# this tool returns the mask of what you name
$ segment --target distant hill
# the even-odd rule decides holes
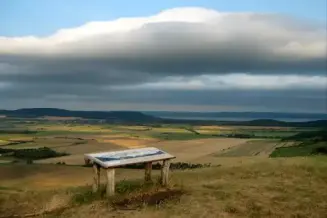
[[[252,126],[270,126],[290,127],[327,127],[327,120],[308,121],[304,122],[289,122],[281,121],[270,119],[257,119],[259,120],[245,121],[226,121],[221,122],[221,124],[230,125]]]
[[[73,111],[61,109],[51,108],[27,108],[29,109],[7,110],[0,110],[0,114],[8,117],[29,118],[37,118],[46,116],[63,117],[77,117],[87,119],[101,119],[109,121],[126,122],[153,122],[158,121],[161,119],[150,115],[146,115],[140,112],[130,111],[111,111],[107,112],[101,111]]]
[[[295,121],[295,120],[299,121],[320,120],[327,120],[327,113],[290,113],[268,112],[185,112],[163,111],[144,111],[144,113],[150,115],[163,118],[178,119],[201,120],[205,120],[228,121],[244,121],[255,120],[260,119],[260,120],[264,119],[286,121]]]
[[[177,119],[162,119],[161,123],[170,124],[181,124],[202,125],[215,125],[236,126],[256,126],[277,127],[310,127],[323,128],[327,127],[327,120],[308,121],[304,122],[289,122],[281,121],[270,119],[260,119],[248,121],[227,121],[205,120],[199,120],[193,119],[195,120]]]
[[[220,121],[213,119],[209,117],[205,120],[201,119],[196,119],[197,117],[193,119],[165,118],[162,118],[142,112],[130,111],[74,111],[61,109],[51,108],[27,108],[29,109],[7,110],[0,110],[0,115],[5,115],[6,117],[27,118],[38,118],[47,116],[56,117],[74,117],[88,119],[98,119],[105,120],[109,122],[122,122],[127,123],[131,122],[136,123],[150,123],[173,124],[180,123],[184,124],[201,125],[223,125],[256,126],[270,126],[293,127],[327,127],[327,120],[321,120],[301,122],[289,122],[281,121],[273,119],[255,119],[248,121]],[[241,113],[235,113],[238,114],[243,114]],[[227,112],[222,114],[229,113]],[[262,114],[259,116],[263,116]],[[292,115],[293,117],[296,115]]]

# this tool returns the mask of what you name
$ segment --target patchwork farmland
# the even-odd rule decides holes
[[[82,212],[89,216],[103,217],[107,213],[120,217],[132,216],[139,217],[161,217],[170,214],[186,217],[188,213],[197,216],[217,217],[254,216],[264,217],[270,215],[277,217],[281,215],[280,208],[285,216],[321,217],[322,214],[326,214],[327,202],[327,193],[323,191],[326,184],[325,171],[327,167],[325,157],[321,156],[285,158],[269,158],[278,148],[291,148],[301,144],[300,140],[282,140],[302,133],[315,132],[316,128],[277,127],[177,124],[141,125],[105,124],[83,124],[70,119],[56,119],[52,117],[32,120],[26,119],[14,120],[2,118],[0,141],[1,154],[0,159],[0,214],[9,217],[13,215],[39,214],[43,217],[80,217]],[[108,204],[107,200],[100,196],[95,196],[88,192],[92,183],[92,170],[84,165],[84,154],[103,151],[113,151],[144,147],[156,147],[176,156],[173,163],[196,164],[207,167],[200,169],[184,170],[172,169],[169,192],[155,184],[144,186],[142,169],[117,169],[116,174],[118,199],[132,196],[149,205],[138,210],[117,209],[114,202]],[[152,206],[152,197],[163,203]],[[178,199],[165,197],[175,195],[172,193],[181,193]],[[153,169],[154,178],[159,177],[160,171]],[[106,184],[106,178],[102,173],[101,184]],[[133,207],[136,203],[129,200],[130,204],[122,207]],[[310,200],[310,204],[300,196],[304,195]],[[310,184],[308,174],[315,182]],[[294,186],[289,184],[298,184],[300,180],[302,185]],[[191,203],[199,206],[189,208]],[[100,208],[93,212],[92,207]],[[154,193],[162,193],[159,197]],[[300,207],[306,210],[295,209]],[[189,212],[185,212],[187,207]]]

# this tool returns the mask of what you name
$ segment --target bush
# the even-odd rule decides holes
[[[320,147],[319,147],[313,150],[315,151],[311,152],[314,154],[323,154],[327,155],[327,146],[322,146]]]
[[[0,134],[36,134],[37,132],[38,131],[23,130],[7,129],[9,130],[0,130]]]
[[[69,154],[57,152],[47,147],[42,147],[44,148],[23,149],[4,149],[0,148],[0,154],[7,154],[7,156],[10,156],[22,159],[29,160],[35,160],[49,158],[63,156],[68,155]]]

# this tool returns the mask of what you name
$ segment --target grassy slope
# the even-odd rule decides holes
[[[286,147],[282,147],[275,149],[275,151],[269,156],[274,157],[284,157],[305,156],[315,155],[319,154],[319,149],[323,149],[325,154],[326,154],[327,150],[327,130],[318,130],[320,131],[302,132],[297,134],[293,136],[288,137],[284,139],[285,142],[290,141],[294,141],[297,145]]]
[[[318,148],[325,147],[327,147],[327,142],[320,142],[316,143],[310,143],[298,145],[297,146],[281,147],[274,150],[270,156],[271,157],[287,157],[304,156],[317,155],[313,152]]]
[[[244,161],[240,164],[224,165],[220,167],[187,171],[173,171],[170,184],[175,188],[182,189],[186,193],[177,201],[169,201],[164,204],[153,206],[146,206],[139,210],[114,210],[110,205],[110,201],[99,198],[88,198],[83,205],[70,199],[76,199],[76,194],[87,196],[84,189],[26,192],[15,192],[14,186],[9,189],[3,186],[0,191],[7,194],[0,195],[0,213],[25,213],[39,211],[45,208],[56,209],[63,206],[70,206],[65,210],[46,217],[142,217],[146,218],[151,217],[324,217],[327,213],[327,159],[323,157],[309,158],[269,159],[258,158],[250,163]],[[139,177],[143,177],[143,171],[139,171]],[[135,192],[133,196],[140,194],[140,192]]]
[[[249,140],[247,142],[235,147],[230,147],[230,148],[216,154],[214,154],[214,156],[219,157],[230,157],[259,156],[264,156],[268,157],[274,150],[278,145],[279,147],[279,141],[277,140]]]

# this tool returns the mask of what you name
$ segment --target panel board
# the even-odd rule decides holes
[[[123,151],[104,152],[88,154],[85,154],[85,159],[91,161],[89,162],[94,162],[105,168],[116,167],[125,165],[138,163],[151,162],[163,160],[175,158],[175,157],[159,149],[152,147],[148,147],[146,148],[135,149],[121,150]]]

